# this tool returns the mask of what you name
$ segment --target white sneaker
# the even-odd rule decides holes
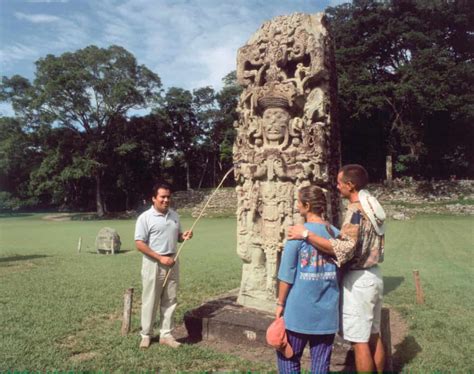
[[[177,348],[181,346],[182,345],[180,342],[176,341],[174,337],[171,336],[171,337],[160,338],[159,343],[162,344],[167,345],[172,348]]]

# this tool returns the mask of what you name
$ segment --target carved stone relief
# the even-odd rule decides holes
[[[238,103],[239,120],[234,123],[237,132],[234,148],[235,178],[237,183],[238,206],[237,213],[237,252],[243,262],[242,279],[238,302],[246,306],[273,311],[275,306],[278,266],[285,239],[285,230],[290,225],[302,222],[296,207],[298,189],[304,185],[315,184],[327,190],[329,219],[337,224],[339,209],[339,202],[334,183],[340,162],[339,149],[339,131],[335,117],[336,93],[334,57],[331,42],[324,15],[320,13],[312,15],[296,14],[278,17],[264,24],[238,52],[237,65],[237,79],[244,89]]]

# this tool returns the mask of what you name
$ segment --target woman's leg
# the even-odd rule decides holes
[[[335,334],[328,334],[326,335],[311,335],[309,340],[310,344],[311,364],[311,373],[329,373],[330,362]]]
[[[299,373],[301,370],[301,366],[300,361],[305,347],[308,340],[309,335],[301,334],[287,330],[286,330],[289,343],[293,350],[294,354],[291,358],[286,358],[281,352],[277,351],[278,372],[281,374],[284,373]]]

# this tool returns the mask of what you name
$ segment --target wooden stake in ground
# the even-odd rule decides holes
[[[384,371],[393,372],[393,364],[392,351],[391,338],[390,315],[390,309],[383,307],[381,313],[381,335],[382,343],[384,347],[385,355],[385,364]]]
[[[386,180],[387,184],[389,187],[392,186],[392,156],[390,155],[386,157]]]
[[[128,288],[124,295],[124,303],[123,318],[122,322],[121,335],[123,336],[128,334],[130,330],[131,322],[131,316],[133,297],[133,293],[134,289],[132,288]]]
[[[82,241],[82,237],[79,237],[78,245],[77,248],[77,252],[80,253],[81,251]]]
[[[415,283],[416,291],[416,303],[419,304],[424,304],[424,293],[421,284],[420,280],[419,271],[417,270],[413,270],[414,279]]]

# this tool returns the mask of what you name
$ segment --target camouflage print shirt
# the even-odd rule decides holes
[[[359,202],[349,204],[347,210],[339,236],[334,239],[329,239],[335,253],[336,259],[336,263],[339,267],[346,263],[348,269],[355,270],[369,268],[383,262],[384,250],[384,235],[381,236],[377,234],[369,220],[365,215]]]

